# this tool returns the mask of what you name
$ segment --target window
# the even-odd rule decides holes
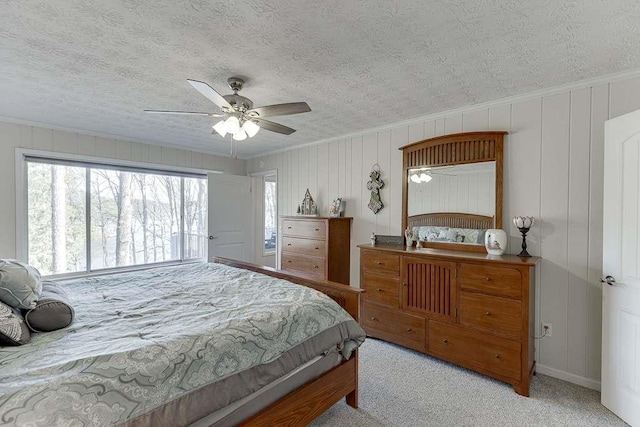
[[[277,230],[277,207],[276,174],[271,175],[266,175],[263,177],[264,199],[264,254],[268,254],[275,253],[276,248]]]
[[[170,172],[38,158],[26,156],[27,222],[27,250],[28,262],[38,268],[43,275],[56,275],[126,267],[191,259],[206,258],[207,230],[207,177]]]

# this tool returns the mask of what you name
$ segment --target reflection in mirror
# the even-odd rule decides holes
[[[410,219],[409,223],[418,228],[419,241],[434,242],[460,243],[476,245],[484,245],[484,233],[487,228],[491,228],[496,206],[495,161],[446,166],[408,169],[407,213]],[[446,213],[443,219],[442,213]]]
[[[408,183],[408,215],[412,216],[426,213],[449,212],[467,213],[490,216],[495,215],[495,162],[483,162],[430,168],[410,169]]]

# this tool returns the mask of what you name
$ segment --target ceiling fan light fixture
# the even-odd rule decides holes
[[[226,134],[227,133],[225,121],[223,120],[221,120],[213,126],[213,129],[222,137],[224,137]]]
[[[242,126],[242,130],[244,130],[249,138],[250,138],[256,135],[260,129],[258,125],[251,121],[250,120],[246,120]]]
[[[421,182],[425,182],[426,183],[430,181],[431,181],[432,177],[429,173],[422,172],[419,177]]]
[[[419,184],[421,181],[420,176],[416,173],[410,175],[410,180],[415,183]]]
[[[247,134],[244,130],[240,129],[235,133],[233,135],[233,139],[237,141],[241,141],[247,139]]]
[[[238,117],[232,116],[227,119],[225,123],[225,127],[227,132],[235,135],[240,129],[240,125]]]

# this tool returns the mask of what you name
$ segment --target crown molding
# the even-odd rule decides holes
[[[635,69],[622,72],[610,74],[569,83],[548,88],[511,96],[481,103],[461,107],[402,121],[362,130],[343,135],[338,137],[334,137],[286,148],[270,151],[263,154],[253,156],[245,158],[248,160],[286,152],[293,150],[361,136],[367,134],[379,132],[423,122],[442,118],[453,115],[466,113],[484,109],[497,107],[563,93],[569,91],[613,83],[619,81],[640,77],[640,69]]]

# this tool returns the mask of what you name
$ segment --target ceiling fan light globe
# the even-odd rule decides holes
[[[249,120],[246,120],[242,126],[242,130],[246,131],[247,136],[251,138],[252,137],[256,135],[260,129],[260,127],[253,122]]]
[[[213,129],[222,137],[223,137],[227,134],[226,125],[224,120],[221,120],[213,126]]]
[[[234,116],[231,116],[226,120],[225,125],[227,133],[235,134],[240,130],[240,126],[238,118]]]
[[[431,175],[423,172],[423,173],[420,174],[420,181],[423,182],[427,183],[427,182],[431,181],[432,178]]]
[[[247,134],[244,130],[240,129],[240,130],[233,134],[233,139],[237,141],[241,141],[247,139]]]
[[[419,184],[421,181],[420,176],[418,174],[414,173],[412,175],[411,173],[410,180],[413,181],[415,183]]]

